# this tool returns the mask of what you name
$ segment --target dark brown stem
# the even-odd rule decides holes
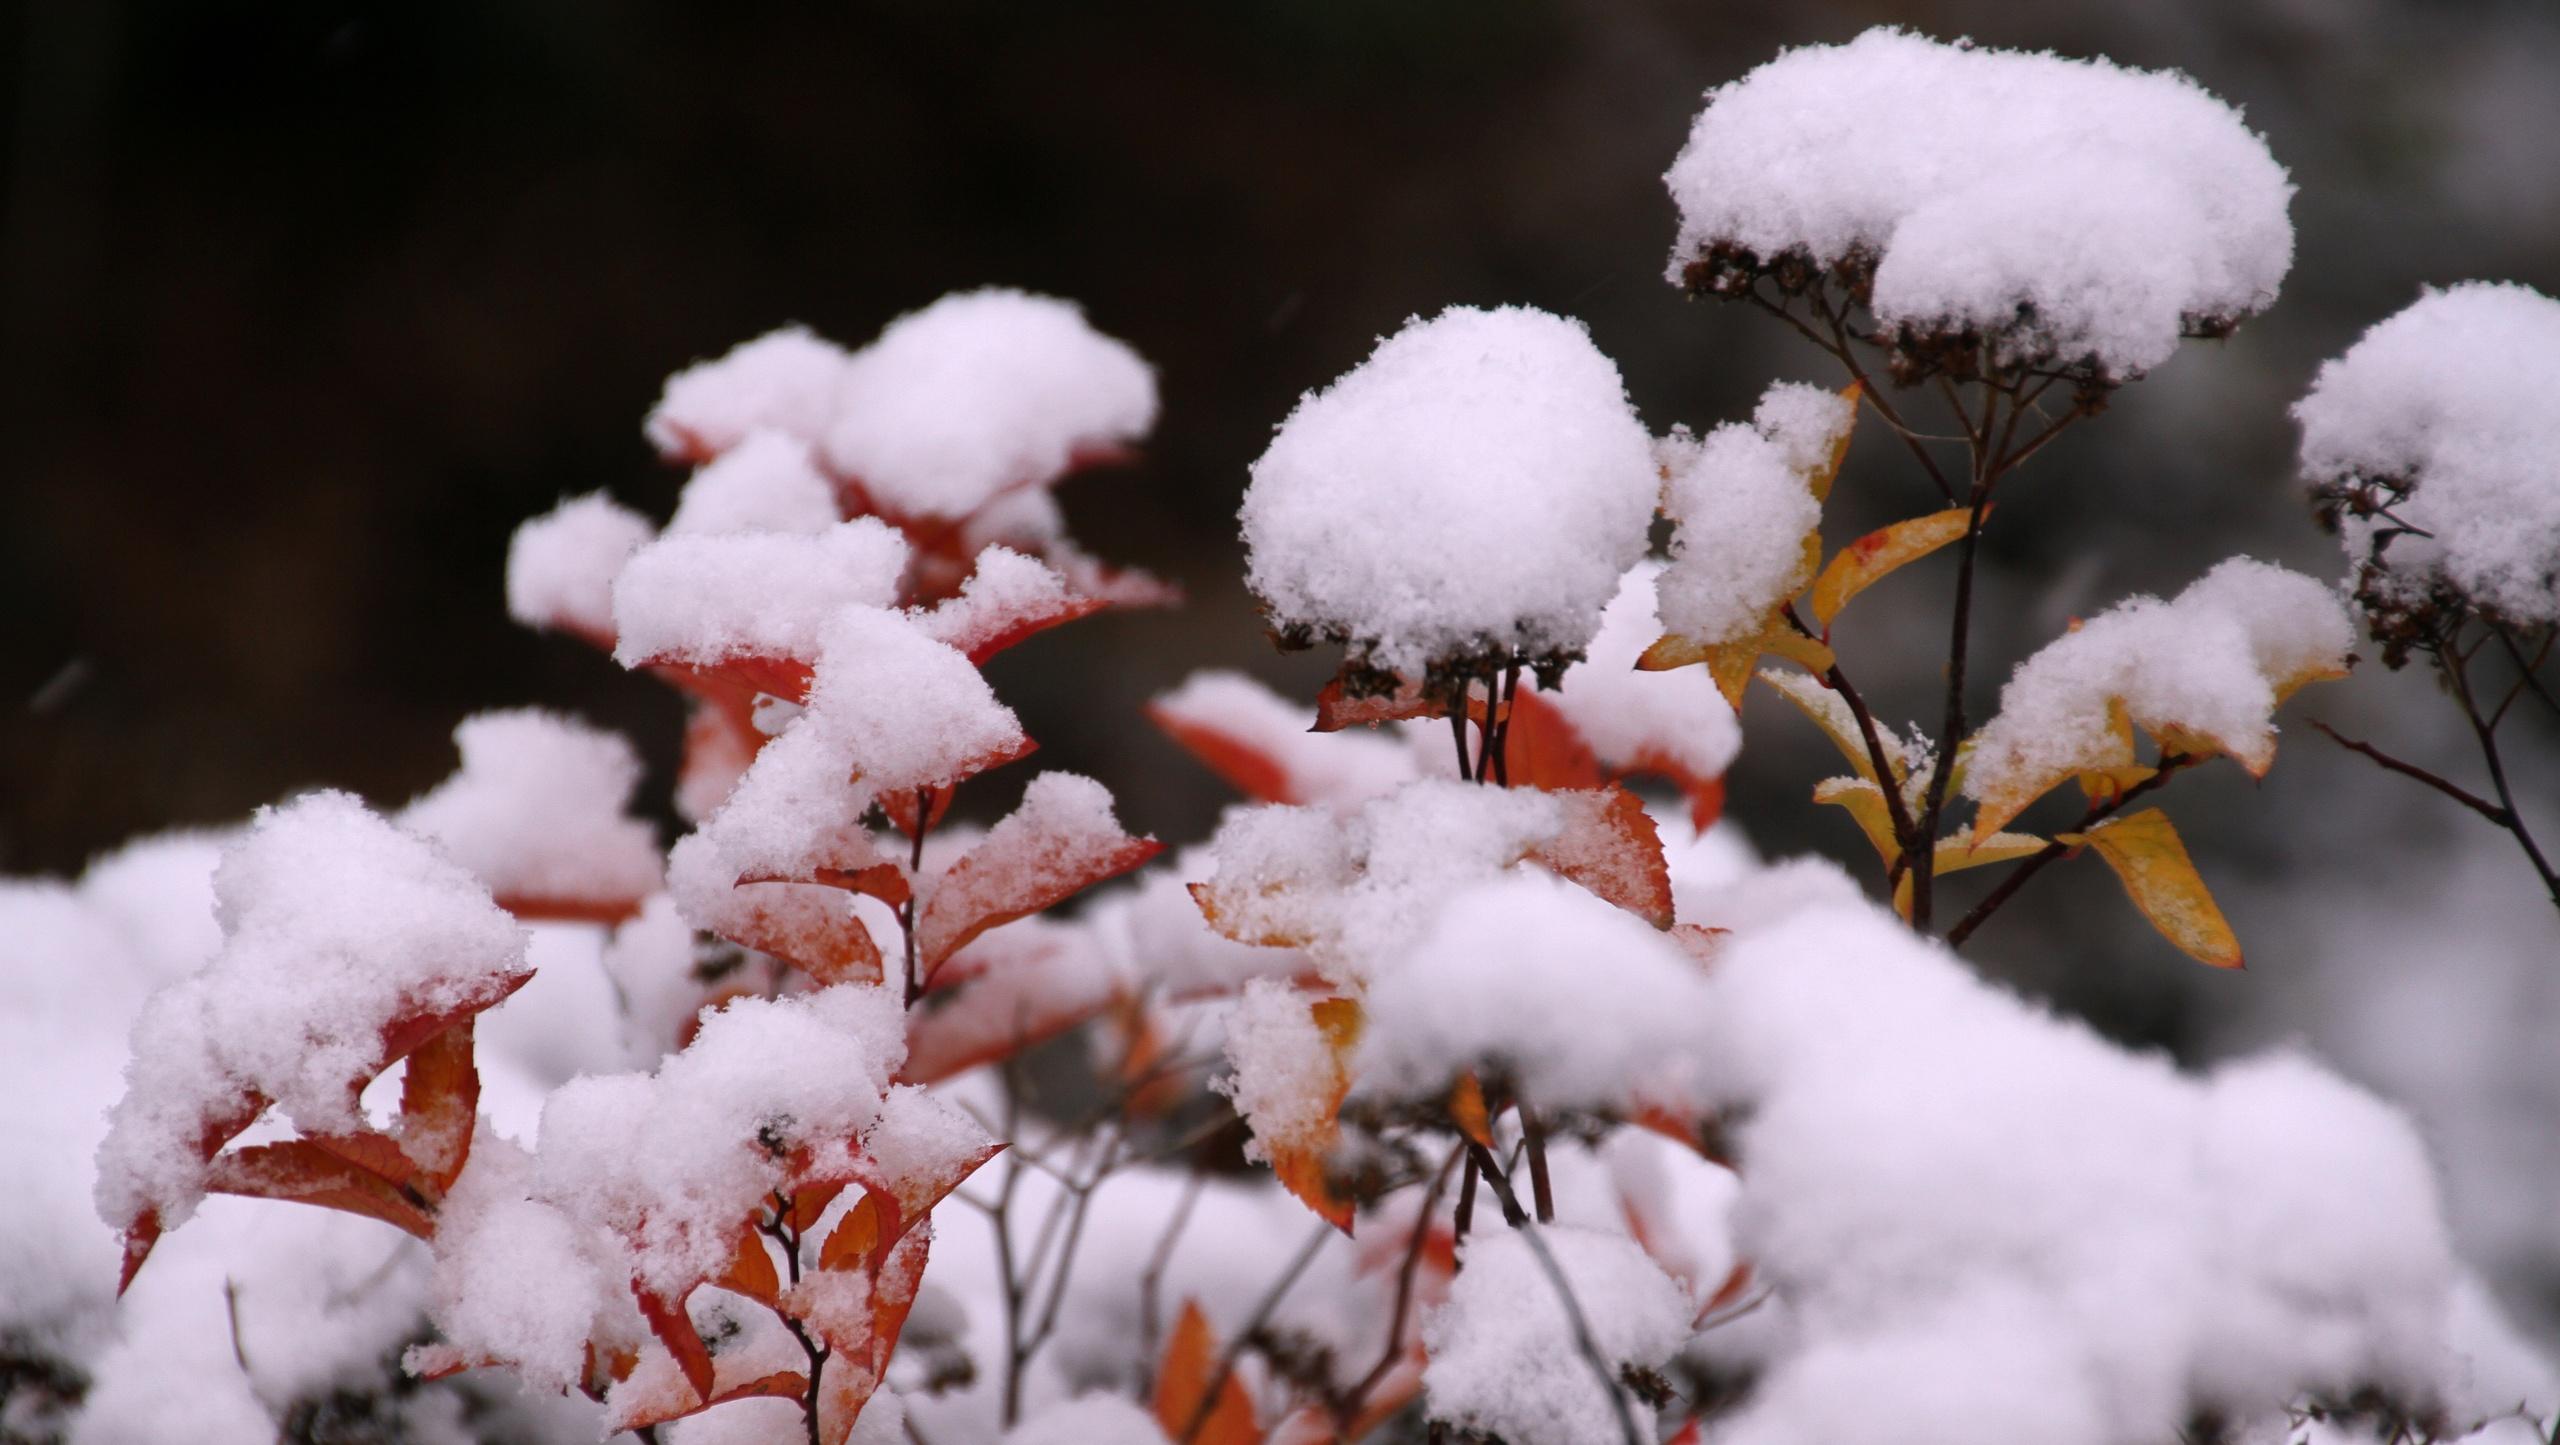
[[[2383,752],[2371,744],[2347,738],[2322,721],[2312,720],[2310,725],[2343,748],[2366,757],[2387,770],[2416,780],[2479,814],[2494,825],[2503,829],[2509,826],[2509,812],[2432,772]]]
[[[1512,725],[1511,710],[1516,700],[1521,664],[1515,660],[1503,672],[1501,690],[1498,733],[1494,742],[1493,755],[1496,782],[1503,787],[1511,786],[1508,764],[1508,743]]]
[[[2484,717],[2471,690],[2465,666],[2458,661],[2447,666],[2448,677],[2471,725],[2505,817],[2503,826],[2512,835],[2540,879],[2556,908],[2560,906],[2560,873],[2556,873],[2532,835],[2514,797],[2499,749],[2494,728]]]
[[[805,1393],[802,1400],[807,1445],[823,1445],[821,1421],[823,1369],[829,1357],[829,1349],[811,1336],[801,1321],[788,1313],[775,1311],[803,1351],[808,1364]],[[789,1223],[794,1205],[792,1197],[777,1191],[770,1196],[774,1217],[759,1222],[759,1230],[778,1245],[784,1258],[788,1285],[795,1286],[802,1281],[801,1232]]]
[[[1475,1149],[1468,1147],[1462,1149],[1465,1159],[1460,1191],[1453,1218],[1453,1241],[1462,1244],[1471,1232],[1478,1188],[1478,1168]]]
[[[1506,1217],[1520,1233],[1552,1285],[1573,1334],[1577,1348],[1614,1408],[1625,1445],[1646,1445],[1615,1372],[1600,1349],[1571,1285],[1547,1244],[1543,1230],[1528,1221],[1508,1180],[1481,1147],[1470,1142],[1468,1148],[1503,1207]]]
[[[1966,725],[1965,687],[1973,590],[1983,518],[1990,499],[1994,477],[1983,469],[1988,457],[1978,455],[1977,476],[1972,490],[1967,529],[1959,545],[1957,588],[1952,621],[1944,710],[1917,837],[1905,849],[1911,881],[1911,926],[1925,936],[1932,928],[1936,844],[1956,750]],[[1989,431],[1990,412],[1986,411],[1985,432]]]
[[[1540,1119],[1528,1101],[1524,1098],[1517,1103],[1531,1180],[1535,1216],[1540,1224],[1548,1224],[1554,1221],[1554,1205],[1544,1133]]]
[[[1459,776],[1462,781],[1471,781],[1474,777],[1467,740],[1467,709],[1465,692],[1463,687],[1449,714],[1456,751]]]
[[[912,1009],[920,999],[924,990],[917,936],[918,911],[915,896],[920,887],[925,838],[930,823],[933,791],[930,787],[918,787],[915,800],[916,816],[910,851],[909,895],[900,910],[903,939],[905,1007]]]
[[[1335,1232],[1330,1222],[1320,1222],[1283,1272],[1232,1336],[1178,1440],[1180,1445],[1192,1445],[1211,1416],[1217,1400],[1231,1378],[1245,1348],[1269,1320],[1297,1280]]]
[[[1423,1198],[1399,1273],[1397,1289],[1381,1356],[1347,1394],[1337,1412],[1337,1433],[1346,1432],[1369,1395],[1403,1355],[1403,1336],[1413,1303],[1419,1268],[1439,1200],[1453,1170],[1465,1153],[1463,1145],[1452,1150],[1435,1174]]]
[[[1945,935],[1950,948],[1960,946],[2032,878],[2051,863],[2073,851],[2073,845],[2054,841],[2022,861]],[[2204,761],[2200,756],[2181,754],[2162,759],[2155,773],[2111,798],[2092,804],[2069,832],[2080,833],[2120,811],[2128,803],[2162,787],[2178,772]]]
[[[1474,769],[1475,780],[1480,784],[1494,781],[1496,776],[1494,763],[1499,733],[1499,671],[1489,665],[1485,678],[1485,715],[1479,726],[1479,740]]]
[[[1850,709],[1885,801],[1898,844],[1906,857],[1914,845],[1916,830],[1897,784],[1897,774],[1871,711],[1836,659],[1821,679]],[[1784,606],[1783,616],[1799,633],[1809,638],[1818,637],[1800,617],[1792,601]]]

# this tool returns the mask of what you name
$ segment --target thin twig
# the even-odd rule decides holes
[[[1140,1359],[1142,1372],[1152,1372],[1161,1331],[1161,1285],[1175,1247],[1186,1229],[1194,1208],[1207,1183],[1207,1170],[1197,1166],[1191,1171],[1166,1228],[1154,1246],[1139,1282],[1140,1332]]]
[[[1945,935],[1950,948],[1958,947],[2029,881],[2052,862],[2072,852],[2075,846],[2056,841],[2019,862],[2013,870]],[[2164,758],[2153,775],[2104,800],[2092,804],[2069,832],[2083,833],[2139,797],[2163,787],[2175,774],[2205,760],[2197,755],[2179,754]]]
[[[1607,1359],[1601,1351],[1589,1323],[1564,1272],[1548,1246],[1542,1228],[1528,1221],[1507,1179],[1491,1167],[1480,1145],[1468,1145],[1488,1183],[1504,1206],[1506,1218],[1511,1220],[1552,1284],[1574,1336],[1576,1345],[1615,1411],[1625,1445],[1645,1445],[1632,1410]]]
[[[2450,680],[2471,724],[2496,793],[2506,815],[2504,825],[2535,870],[2555,906],[2560,908],[2560,873],[2556,873],[2538,845],[2516,803],[2498,746],[2495,731],[2482,715],[2473,696],[2464,666],[2456,665],[2449,669]]]
[[[1523,1098],[1517,1104],[1531,1180],[1533,1201],[1538,1222],[1547,1225],[1554,1221],[1554,1202],[1543,1129],[1539,1118],[1529,1101]]]
[[[1335,1231],[1330,1222],[1320,1222],[1283,1272],[1232,1336],[1178,1440],[1184,1445],[1192,1445],[1209,1418],[1216,1402],[1230,1379],[1248,1342],[1263,1328],[1289,1291]]]
[[[1398,1285],[1381,1356],[1345,1396],[1343,1408],[1337,1412],[1338,1425],[1345,1429],[1372,1391],[1403,1355],[1403,1335],[1415,1294],[1417,1275],[1438,1203],[1454,1167],[1465,1155],[1464,1145],[1453,1148],[1435,1174],[1421,1203],[1398,1277]]]
[[[2475,812],[2502,829],[2509,825],[2509,816],[2506,810],[2481,798],[2433,772],[2390,755],[2368,743],[2348,738],[2324,722],[2314,719],[2308,724],[2345,749],[2363,755],[2387,770],[2416,780]]]

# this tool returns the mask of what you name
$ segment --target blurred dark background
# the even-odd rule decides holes
[[[451,725],[473,709],[533,701],[626,729],[664,774],[679,728],[675,699],[573,643],[512,627],[499,588],[510,529],[563,495],[599,488],[663,517],[682,478],[651,457],[638,425],[669,370],[794,319],[850,344],[946,290],[1000,282],[1071,296],[1160,368],[1165,415],[1142,466],[1073,481],[1063,500],[1090,548],[1180,580],[1189,609],[1092,621],[1009,654],[996,679],[1056,765],[1104,777],[1132,823],[1183,840],[1206,834],[1223,793],[1137,717],[1143,699],[1201,665],[1247,666],[1310,693],[1323,665],[1273,656],[1242,591],[1232,515],[1250,462],[1299,392],[1348,368],[1405,316],[1455,303],[1526,302],[1587,318],[1655,428],[1736,417],[1773,376],[1835,381],[1766,317],[1684,301],[1660,278],[1674,219],[1659,182],[1704,91],[1795,43],[1844,39],[1877,22],[2185,70],[2246,111],[2297,179],[2298,262],[2277,308],[2223,345],[2196,345],[2041,460],[2004,505],[1987,599],[1980,706],[2015,659],[2066,621],[2139,588],[2173,589],[2235,549],[2336,572],[2292,487],[2286,408],[2321,361],[2428,283],[2501,276],[2560,292],[2560,9],[2544,0],[2152,0],[2142,3],[1229,0],[1205,5],[442,3],[434,6],[28,0],[1,10],[8,137],[0,199],[0,616],[0,872],[66,871],[133,832],[230,819],[324,781],[394,804],[448,771]],[[2403,848],[2467,824],[2298,730],[2266,784],[2227,773],[2177,806],[2262,968],[2288,945],[2253,937],[2252,888],[2419,886],[2357,832],[2387,829]],[[2189,1045],[2196,1000],[2223,988],[2124,922],[2113,882],[2095,868],[2063,871],[1982,940],[1991,963],[2131,1038]],[[1828,753],[1781,709],[1755,701],[1732,813],[1768,849],[1856,851],[1846,820],[1802,804]],[[1933,714],[1944,574],[1918,573],[1856,614],[1847,656],[1899,717]],[[2319,706],[2421,753],[2448,744],[2419,682],[2370,670]],[[1838,536],[1928,505],[1905,459],[1869,440],[1833,508]]]

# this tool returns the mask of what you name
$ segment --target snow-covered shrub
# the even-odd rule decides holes
[[[0,1051],[0,1081],[52,1100],[1,1135],[29,1182],[0,1203],[0,1433],[87,1441],[458,1440],[1246,1445],[1371,1441],[1780,1445],[1862,1439],[2108,1445],[2541,1430],[2560,1394],[2451,1251],[2421,1138],[2395,1108],[2290,1052],[2189,1075],[1981,981],[1953,948],[2047,865],[2094,851],[2170,942],[2228,967],[2240,948],[2164,814],[2125,806],[2220,756],[2262,774],[2289,694],[2345,671],[2354,624],[2320,582],[2236,557],[2171,599],[2130,598],[2026,658],[1982,726],[1963,711],[1972,565],[1998,488],[2105,394],[2270,302],[2291,251],[2283,174],[2232,111],[2181,78],[1878,33],[1786,56],[1713,94],[1670,180],[1684,219],[1674,279],[1782,316],[1843,366],[1845,389],[1774,385],[1749,420],[1652,436],[1578,322],[1516,307],[1416,320],[1282,422],[1244,497],[1250,578],[1285,644],[1341,643],[1343,671],[1308,704],[1216,671],[1158,697],[1151,719],[1245,797],[1206,844],[1161,858],[1096,779],[1043,772],[987,827],[950,821],[953,796],[1034,747],[981,665],[1040,631],[1170,593],[1076,549],[1048,489],[1153,425],[1154,374],[1068,303],[1001,290],[945,297],[855,350],[788,328],[674,376],[645,433],[693,474],[664,526],[594,494],[524,524],[508,559],[508,609],[665,682],[691,708],[671,844],[633,814],[637,758],[621,739],[539,710],[465,720],[454,777],[390,813],[328,791],[282,803],[231,836],[140,844],[72,883],[0,889],[0,925],[27,954],[0,982],[24,1046]],[[2516,456],[2356,400],[2353,354],[2305,405],[2312,463],[2445,509],[2437,550],[2393,549],[2501,623],[2533,624],[2543,577],[2455,524],[2518,489]],[[1815,786],[1877,849],[1889,908],[1828,862],[1761,863],[1717,816],[1754,679],[1836,741],[1851,771]],[[1884,723],[1830,644],[1858,595],[1955,546],[1948,689],[1932,729]],[[1905,444],[1940,506],[1834,548],[1821,523],[1866,410]],[[1985,172],[1968,161],[1990,128],[2050,164]],[[1999,879],[1946,927],[1942,877],[1979,868]],[[2035,833],[2010,829],[2069,784],[2082,798]],[[2350,519],[2361,563],[2384,557],[2372,513]],[[2378,384],[2391,397],[2434,383],[2421,359]]]
[[[2560,668],[2550,661],[2560,640],[2560,417],[2546,400],[2560,381],[2560,302],[2520,285],[2471,283],[2433,291],[2373,328],[2321,371],[2294,413],[2302,428],[2301,463],[2320,521],[2339,536],[2349,562],[2348,586],[2364,625],[2392,669],[2422,655],[2460,709],[2480,747],[2490,798],[2357,741],[2346,745],[2434,788],[2509,832],[2559,908],[2560,876],[2518,804],[2535,790],[2509,775],[2497,734],[2519,703],[2560,720]]]

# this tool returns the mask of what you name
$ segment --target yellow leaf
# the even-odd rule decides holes
[[[2108,706],[2107,740],[2097,759],[2090,765],[2018,777],[1978,798],[1971,836],[1976,845],[1981,845],[2049,791],[2076,777],[2093,798],[2110,787],[2129,787],[2132,781],[2139,781],[2132,722],[2122,699],[2110,699]],[[2120,785],[2112,780],[2125,779]]]
[[[1875,768],[1853,714],[1839,694],[1802,675],[1763,669],[1758,674],[1759,680],[1792,704],[1821,730],[1863,780],[1877,783]],[[1902,771],[1898,759],[1889,753],[1886,761],[1900,783]]]
[[[1893,571],[1962,537],[1971,523],[1971,509],[1958,507],[1893,524],[1860,537],[1836,554],[1814,582],[1810,605],[1818,625],[1826,631],[1849,600]]]
[[[1639,657],[1638,670],[1665,671],[1703,663],[1729,705],[1739,710],[1744,691],[1762,654],[1774,655],[1793,661],[1815,673],[1828,673],[1837,658],[1827,645],[1791,626],[1780,612],[1773,612],[1755,632],[1722,642],[1705,642],[1675,634],[1661,637]]]
[[[1836,656],[1829,646],[1817,639],[1806,636],[1780,619],[1773,619],[1757,641],[1761,651],[1793,661],[1815,674],[1827,674],[1836,663]]]
[[[2218,968],[2240,968],[2244,959],[2237,939],[2195,869],[2171,821],[2157,808],[2101,823],[2084,834],[2057,834],[2056,842],[2092,848],[2113,868],[2137,907],[2163,936],[2197,960]]]
[[[1963,835],[1941,837],[1934,848],[1933,872],[1938,876],[2027,857],[2043,850],[2047,845],[2046,839],[2031,835],[2002,832],[1976,843]]]
[[[2283,678],[2270,679],[2276,701],[2280,706],[2303,687],[2318,682],[2344,679],[2350,675],[2347,670],[2340,668],[2318,668],[2314,667]]]
[[[1901,854],[1895,836],[1887,800],[1878,786],[1868,779],[1839,777],[1818,782],[1813,791],[1813,801],[1842,807],[1850,814],[1889,870]]]
[[[1853,381],[1839,393],[1851,407],[1851,422],[1842,432],[1825,461],[1806,478],[1809,486],[1817,502],[1826,502],[1847,454],[1855,429],[1855,424],[1864,392],[1863,383]]]

